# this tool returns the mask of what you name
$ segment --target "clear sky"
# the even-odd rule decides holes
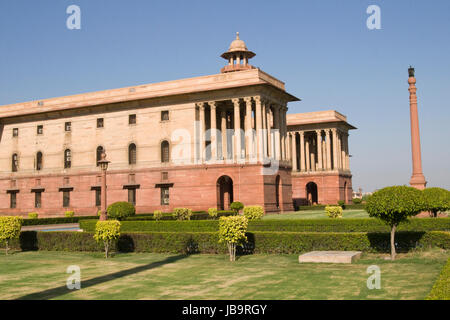
[[[450,0],[414,1],[409,0],[299,1],[229,1],[207,0],[200,1],[144,0],[113,1],[109,0],[1,0],[0,8],[0,105],[121,87],[218,73],[225,62],[219,55],[226,51],[237,30],[249,49],[257,54],[251,63],[286,83],[286,90],[303,101],[289,104],[289,113],[307,112],[334,109],[346,115],[349,122],[359,129],[352,131],[349,139],[354,190],[372,191],[383,186],[408,184],[411,174],[411,157],[407,69],[410,64],[416,68],[417,88],[422,148],[423,170],[429,186],[438,186],[450,189],[450,104],[448,98],[450,91]],[[81,8],[81,30],[70,30],[66,27],[67,7],[74,4]],[[381,10],[381,30],[369,30],[366,25],[368,5],[377,4]]]

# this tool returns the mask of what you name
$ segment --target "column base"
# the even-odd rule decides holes
[[[416,174],[411,177],[410,182],[411,187],[413,187],[417,189],[422,190],[426,188],[426,185],[427,183],[423,174]]]

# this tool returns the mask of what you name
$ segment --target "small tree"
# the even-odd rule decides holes
[[[107,214],[108,218],[120,220],[122,220],[128,217],[136,215],[135,214],[135,207],[131,203],[123,201],[119,201],[121,202],[116,202],[108,206],[107,210]]]
[[[190,220],[191,217],[193,213],[191,209],[187,208],[175,208],[172,215],[177,220]]]
[[[154,219],[157,221],[158,221],[162,218],[163,214],[161,210],[155,210],[153,214]]]
[[[234,210],[234,214],[239,214],[239,211],[243,209],[244,207],[243,203],[239,202],[240,201],[236,201],[232,203],[231,202],[230,208],[233,212]]]
[[[74,211],[65,211],[65,217],[74,217]]]
[[[236,246],[245,243],[247,239],[245,234],[247,229],[248,223],[248,219],[244,216],[232,216],[226,217],[222,216],[219,220],[219,243],[226,242],[227,244],[230,257],[230,261],[235,261],[236,253]]]
[[[341,206],[327,206],[326,205],[325,210],[329,218],[342,218],[343,210]]]
[[[353,204],[361,204],[362,203],[362,199],[358,198],[353,198],[352,201]]]
[[[260,206],[246,206],[243,211],[245,217],[249,220],[257,220],[262,218],[264,214],[264,209]]]
[[[218,212],[217,208],[209,208],[208,211],[209,216],[215,219],[217,217],[218,213]]]
[[[425,204],[422,191],[408,186],[394,186],[384,188],[374,193],[369,199],[366,206],[366,210],[369,214],[369,216],[379,218],[391,227],[391,235],[390,239],[391,247],[391,260],[395,260],[396,253],[395,246],[395,232],[398,225],[402,222],[406,221],[408,217],[416,215],[424,210]]]
[[[425,210],[430,212],[436,218],[439,212],[444,212],[450,210],[450,191],[440,188],[428,188],[423,190],[425,201],[425,206],[426,206]]]
[[[12,239],[17,238],[20,234],[22,223],[22,219],[21,217],[11,216],[3,216],[5,217],[0,217],[0,242],[5,241],[6,246],[5,251],[6,255],[8,254],[9,246],[9,241]]]
[[[105,250],[105,258],[108,258],[108,253],[113,241],[117,240],[120,235],[120,229],[121,223],[117,220],[109,220],[105,221],[99,221],[96,223],[96,227],[95,231],[94,238],[97,242],[103,242]]]

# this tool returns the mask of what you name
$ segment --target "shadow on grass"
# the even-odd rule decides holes
[[[187,257],[187,255],[178,255],[169,257],[163,260],[125,270],[120,271],[90,279],[89,280],[81,281],[81,288],[80,290],[103,283],[109,281],[114,280],[131,275],[141,272],[159,267],[167,264],[172,263]],[[28,294],[24,296],[18,298],[18,300],[44,300],[53,299],[65,294],[72,292],[77,290],[69,290],[66,285],[55,288],[49,289],[39,292]]]

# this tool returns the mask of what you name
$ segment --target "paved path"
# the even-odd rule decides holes
[[[45,231],[57,229],[65,229],[69,228],[74,229],[79,229],[79,223],[70,223],[66,224],[59,224],[43,225],[23,226],[20,231]],[[73,230],[67,230],[70,231],[75,231]]]

